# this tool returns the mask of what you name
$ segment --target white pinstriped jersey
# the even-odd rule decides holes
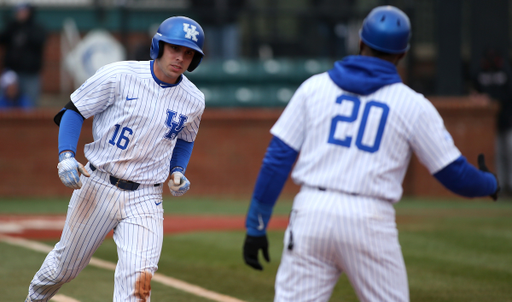
[[[103,67],[71,95],[71,100],[86,119],[94,115],[93,126],[94,142],[87,144],[84,149],[86,158],[98,168],[116,177],[144,184],[163,183],[168,177],[171,157],[177,138],[190,142],[195,140],[203,111],[205,107],[204,94],[183,75],[180,83],[170,87],[163,87],[155,81],[151,67],[151,61],[126,61],[109,64]]]
[[[442,169],[461,155],[444,126],[443,120],[433,105],[422,95],[417,93],[402,83],[398,83],[385,86],[373,93],[365,96],[353,94],[343,90],[333,82],[327,72],[314,76],[303,83],[296,92],[281,116],[272,128],[271,133],[300,153],[292,173],[292,178],[297,184],[330,189],[397,202],[402,196],[402,183],[413,151],[432,174]]]

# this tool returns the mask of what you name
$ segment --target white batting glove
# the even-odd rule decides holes
[[[82,185],[78,171],[87,177],[91,176],[89,174],[82,164],[75,160],[73,152],[66,151],[59,154],[59,163],[57,167],[59,177],[65,186],[74,189],[80,189]]]
[[[170,191],[173,196],[181,196],[186,193],[189,189],[190,187],[190,183],[189,181],[180,170],[175,170],[175,172],[172,172],[170,180],[168,184]]]

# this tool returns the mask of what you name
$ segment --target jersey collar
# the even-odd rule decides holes
[[[180,84],[183,78],[183,75],[180,75],[176,84],[170,84],[162,81],[158,79],[154,73],[153,64],[154,66],[154,60],[151,60],[150,63],[150,68],[152,76],[154,80],[159,86],[163,88],[167,88],[176,86]]]

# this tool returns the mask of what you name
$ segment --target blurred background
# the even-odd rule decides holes
[[[39,106],[58,107],[62,105],[61,98],[67,99],[70,92],[101,64],[109,61],[122,59],[149,60],[149,43],[158,26],[165,18],[176,15],[190,16],[201,24],[206,32],[205,59],[196,73],[189,74],[199,86],[208,86],[207,102],[211,106],[251,105],[249,95],[265,92],[254,90],[239,91],[236,101],[226,98],[222,101],[213,82],[222,80],[224,84],[232,84],[236,81],[254,85],[264,81],[284,88],[294,88],[311,74],[321,72],[331,67],[333,62],[358,51],[358,31],[364,17],[373,7],[387,4],[397,6],[410,16],[413,32],[409,55],[400,67],[404,82],[424,95],[466,95],[474,86],[472,82],[477,73],[486,50],[492,49],[500,55],[504,65],[509,65],[511,35],[509,21],[512,12],[509,0],[480,1],[476,0],[397,0],[393,1],[371,0],[103,0],[35,0],[31,1],[1,0],[0,5],[0,25],[4,31],[15,17],[20,5],[30,3],[34,8],[34,21],[47,32],[42,54],[40,99],[33,101]],[[285,89],[273,97],[266,97],[267,105],[285,105],[291,94]],[[110,34],[119,44],[107,43]],[[6,46],[4,41],[0,57],[4,59]],[[281,101],[274,104],[271,98]]]
[[[35,0],[31,1],[1,0],[0,5],[0,87],[3,95],[11,89],[17,98],[16,105],[7,99],[0,103],[0,133],[3,139],[0,155],[0,169],[5,172],[15,167],[20,177],[0,176],[0,195],[35,194],[52,194],[63,190],[48,190],[49,183],[38,189],[16,189],[15,180],[32,175],[39,168],[55,174],[48,182],[59,185],[54,169],[57,129],[51,122],[53,115],[69,101],[69,95],[100,67],[108,63],[121,60],[149,60],[149,45],[159,24],[169,16],[184,15],[199,21],[205,32],[205,57],[195,72],[185,74],[204,92],[207,106],[189,173],[201,175],[214,175],[218,171],[212,161],[233,166],[232,173],[247,184],[232,185],[226,191],[245,194],[251,189],[269,139],[268,131],[300,83],[312,75],[330,69],[335,61],[358,52],[358,32],[363,19],[372,8],[381,5],[394,5],[408,14],[412,25],[411,49],[398,68],[404,82],[412,88],[428,97],[440,111],[456,143],[471,162],[476,162],[476,153],[485,152],[492,167],[499,160],[494,156],[499,135],[512,128],[512,96],[510,82],[511,0],[344,0]],[[410,173],[404,184],[406,194],[447,194],[442,187],[431,189],[425,177]],[[205,193],[219,192],[219,183],[206,178],[200,185],[208,188]],[[39,158],[48,157],[48,163],[27,159],[35,148],[39,151]],[[92,139],[85,126],[82,140]],[[16,161],[23,161],[25,168],[19,168]],[[8,107],[26,108],[23,112]],[[252,142],[242,143],[250,137]]]

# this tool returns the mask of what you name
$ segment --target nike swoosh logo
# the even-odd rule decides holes
[[[262,230],[264,229],[264,224],[263,220],[260,213],[259,215],[258,213],[258,218],[259,224],[257,228],[257,230],[261,231]]]
[[[163,203],[162,202],[162,201],[158,203],[156,201],[155,204],[157,206]]]
[[[127,95],[126,100],[127,101],[129,101],[139,99],[137,98],[129,98]]]

